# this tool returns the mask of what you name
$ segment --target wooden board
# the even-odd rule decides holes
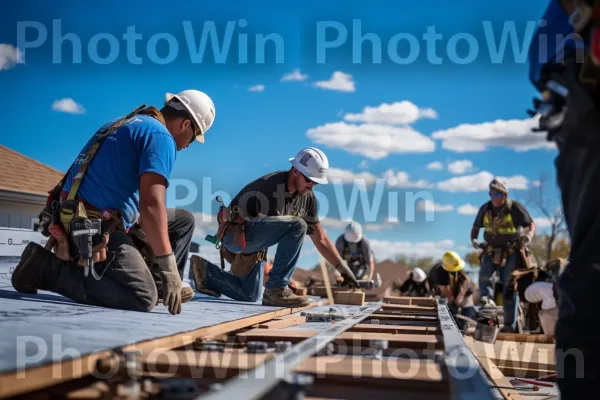
[[[388,340],[389,348],[433,349],[439,349],[443,348],[443,342],[441,337],[437,335],[417,334],[396,334],[373,332],[374,333],[356,332],[344,332],[334,342],[348,346],[358,345],[363,346],[368,346],[370,340]],[[285,329],[277,330],[253,329],[236,335],[237,338],[244,342],[251,341],[265,341],[270,342],[284,340],[297,343],[320,332],[316,330],[297,330]]]
[[[476,357],[483,368],[495,386],[498,386],[497,390],[499,391],[505,400],[518,400],[522,398],[519,393],[516,389],[510,389],[512,386],[508,379],[505,376],[490,359],[485,357],[481,357],[476,355]]]
[[[378,360],[359,356],[348,356],[335,355],[329,356],[310,357],[293,370],[300,372],[311,374],[320,379],[337,379],[345,382],[350,379],[377,380],[379,386],[385,382],[391,386],[400,386],[407,380],[447,385],[438,364],[431,360],[423,359],[395,359],[391,361],[387,359]],[[139,358],[147,372],[196,378],[215,378],[224,379],[236,375],[240,371],[256,367],[274,356],[274,354],[250,354],[243,351],[233,351],[221,352],[169,351],[162,353],[153,353]]]
[[[387,296],[383,298],[383,303],[406,305],[424,306],[433,307],[436,307],[435,299],[431,298],[412,297],[402,296]]]
[[[361,291],[337,291],[333,293],[334,302],[337,304],[354,305],[360,306],[364,305],[365,293]]]
[[[400,334],[398,333],[407,334],[441,334],[439,327],[415,326],[384,325],[370,324],[358,324],[347,331],[349,332],[376,332],[381,333]]]
[[[476,356],[490,359],[501,371],[504,368],[518,368],[534,370],[556,371],[555,349],[553,344],[515,342],[505,341],[498,341],[494,344],[485,343],[477,341],[470,337],[465,337],[465,342],[471,349]]]

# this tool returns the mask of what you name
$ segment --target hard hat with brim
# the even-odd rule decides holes
[[[169,106],[179,110],[186,110],[194,122],[194,125],[199,129],[201,133],[195,136],[196,141],[202,143],[206,142],[204,136],[213,124],[216,111],[213,103],[209,96],[202,92],[195,90],[185,90],[177,94],[169,93],[165,93],[165,104],[169,103]],[[179,102],[172,102],[173,99],[177,99]]]
[[[289,162],[300,172],[310,180],[319,184],[327,184],[328,182],[326,172],[329,168],[329,164],[326,155],[320,150],[313,147],[302,149],[294,158],[289,158]],[[311,160],[314,160],[314,168],[308,168],[307,162]],[[308,160],[304,161],[303,157],[307,157]]]
[[[461,270],[465,267],[465,262],[456,252],[452,251],[448,251],[443,255],[442,260],[442,265],[443,269],[449,272],[456,272]]]

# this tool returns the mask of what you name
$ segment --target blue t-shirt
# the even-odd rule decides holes
[[[164,177],[168,181],[175,162],[177,150],[175,140],[165,126],[159,121],[152,117],[145,115],[136,115],[125,123],[106,138],[96,153],[94,158],[88,167],[78,192],[79,197],[101,210],[108,209],[121,210],[123,223],[127,229],[136,222],[140,214],[139,207],[139,180],[141,175],[146,172],[154,172]],[[65,183],[63,190],[69,191],[73,177],[76,175],[84,153],[91,143],[90,139],[76,160]],[[95,135],[100,135],[101,131],[109,127],[118,120],[114,120],[102,127]]]

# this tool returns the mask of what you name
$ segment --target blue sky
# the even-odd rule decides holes
[[[319,146],[329,156],[332,180],[341,179],[340,184],[316,188],[327,216],[323,223],[333,240],[342,232],[346,217],[364,223],[379,260],[393,256],[397,248],[408,254],[437,256],[449,248],[466,253],[475,209],[487,200],[487,184],[493,175],[505,177],[515,198],[522,199],[543,173],[548,174],[550,196],[557,201],[553,164],[557,151],[545,142],[543,135],[527,132],[533,124],[525,113],[535,92],[527,77],[527,65],[519,55],[547,5],[546,1],[492,3],[464,1],[418,3],[359,2],[305,1],[300,8],[273,1],[186,2],[171,7],[166,2],[105,1],[100,6],[73,1],[23,1],[12,10],[5,7],[0,33],[0,106],[5,117],[0,143],[56,168],[66,170],[82,146],[99,126],[143,103],[161,106],[165,93],[194,88],[207,92],[216,103],[216,120],[203,145],[196,144],[178,154],[170,199],[198,214],[197,238],[211,259],[217,254],[202,237],[214,231],[214,224],[200,217],[217,211],[211,193],[220,190],[232,196],[248,182],[271,171],[289,168],[288,159],[305,146]],[[345,215],[336,204],[348,204],[356,177],[367,183],[362,189],[371,204],[380,188],[383,200],[373,215],[363,213],[361,200]],[[230,44],[222,59],[213,56],[209,43],[202,60],[189,48],[200,43],[203,31],[209,32],[213,23],[218,35],[218,46]],[[373,45],[352,43],[361,32],[380,41],[381,63],[372,63]],[[307,241],[299,266],[310,267],[318,261],[315,248]],[[434,212],[425,213],[411,200],[410,194],[435,202]],[[494,56],[503,30],[509,32],[512,26],[516,35]],[[168,55],[167,37],[179,48],[167,63],[158,63]],[[440,38],[435,46],[422,37],[434,31]],[[123,35],[138,34],[134,52]],[[198,195],[185,202],[186,188],[193,185]],[[257,34],[277,39],[267,42],[263,53]],[[534,207],[529,209],[543,228],[545,221]],[[399,223],[387,221],[391,209],[396,209]],[[108,36],[118,45],[109,53]],[[467,39],[478,46],[468,54]],[[227,25],[232,33],[230,42],[224,38]],[[110,55],[115,57],[102,64],[96,62]],[[246,63],[240,63],[239,54],[247,54]],[[344,29],[347,37],[334,42]],[[414,58],[408,61],[411,40]],[[457,57],[473,56],[462,64]],[[399,202],[390,205],[390,192]]]

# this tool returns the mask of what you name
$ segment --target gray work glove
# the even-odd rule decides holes
[[[158,273],[162,282],[163,300],[163,304],[168,307],[170,313],[174,315],[181,313],[181,294],[182,282],[180,278],[174,253],[172,253],[164,256],[156,257],[155,261],[158,267]]]
[[[480,245],[477,239],[472,239],[471,242],[474,249],[478,250],[480,249]]]
[[[354,275],[348,266],[346,261],[342,259],[342,262],[335,267],[340,274],[344,280],[342,284],[344,286],[349,286],[352,288],[359,288],[359,284]]]

